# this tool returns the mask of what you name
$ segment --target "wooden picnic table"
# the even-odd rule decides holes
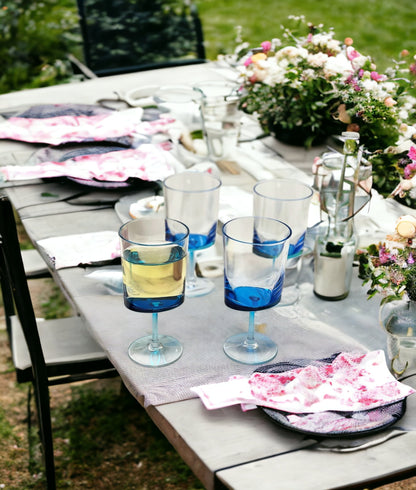
[[[180,307],[160,315],[160,329],[180,339],[184,346],[184,354],[175,364],[161,368],[144,368],[128,359],[127,348],[130,342],[150,329],[150,317],[125,309],[121,295],[110,294],[103,284],[94,281],[87,275],[98,270],[113,270],[114,266],[96,265],[55,269],[44,251],[40,249],[56,280],[78,313],[84,318],[93,334],[117,369],[124,383],[207,489],[226,487],[238,490],[251,490],[259,485],[262,489],[317,489],[355,487],[362,488],[416,474],[416,462],[413,451],[416,447],[416,434],[409,432],[379,445],[355,452],[343,453],[317,450],[317,439],[279,427],[259,409],[244,412],[237,406],[208,411],[189,389],[193,386],[227,380],[231,374],[249,375],[256,367],[234,363],[222,353],[222,343],[229,334],[246,329],[247,319],[243,313],[228,309],[224,304],[222,277],[217,277],[215,293],[197,298],[190,298]],[[385,348],[385,334],[378,325],[378,302],[368,300],[355,270],[350,295],[341,302],[325,302],[314,297],[311,281],[312,272],[310,260],[305,258],[301,302],[295,306],[267,310],[258,315],[267,332],[280,346],[275,362],[302,357],[315,359],[346,349],[376,350]],[[122,223],[113,203],[135,189],[111,189],[87,188],[87,198],[96,203],[71,202],[68,198],[80,193],[80,185],[64,179],[57,182],[46,180],[7,182],[1,185],[14,205],[27,232],[36,247],[45,238],[111,230],[116,232]],[[207,64],[143,72],[91,80],[80,83],[18,92],[0,96],[0,111],[20,106],[50,103],[76,103],[95,104],[98,98],[112,97],[114,91],[124,91],[148,85],[170,83],[192,84],[207,79],[222,79],[228,74],[211,62]],[[283,171],[292,175],[309,175],[313,159],[324,148],[317,148],[310,151],[280,144],[271,137],[261,140],[268,171],[277,176]],[[4,140],[0,142],[1,165],[19,163],[40,146]],[[238,175],[222,173],[223,184],[250,189],[256,178],[242,170]],[[416,409],[414,400],[410,396],[405,419],[411,422]],[[280,165],[275,168],[269,165],[274,151]],[[263,156],[260,146],[255,146],[261,163]]]

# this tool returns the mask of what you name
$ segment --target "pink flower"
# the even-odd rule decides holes
[[[271,50],[271,42],[269,41],[265,41],[261,43],[261,46],[263,50],[263,52],[267,52]]]
[[[408,179],[412,177],[414,171],[416,171],[416,162],[415,162],[408,164],[404,169],[404,175],[405,179]]]
[[[379,74],[378,72],[374,71],[372,71],[370,75],[372,80],[374,80],[378,82],[383,81],[385,81],[387,78],[387,76],[383,74]]]
[[[312,32],[311,34],[310,32],[307,37],[307,42],[312,42],[313,36]]]
[[[252,65],[252,60],[251,56],[244,61],[244,66],[246,66],[246,67],[250,65],[251,63]]]
[[[412,253],[410,253],[407,260],[407,263],[410,264],[410,265],[415,263],[415,261],[413,257]]]
[[[390,262],[392,259],[392,255],[387,252],[385,247],[381,246],[379,252],[379,256],[380,264],[384,264]]]
[[[384,99],[384,103],[386,107],[392,107],[398,103],[393,99],[393,98],[389,96]]]
[[[348,46],[346,51],[347,59],[351,61],[361,56],[352,46]]]
[[[413,145],[409,150],[408,155],[409,158],[414,161],[416,160],[416,149]]]

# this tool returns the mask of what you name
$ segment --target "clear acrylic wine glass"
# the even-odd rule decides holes
[[[195,252],[212,246],[215,242],[218,217],[219,196],[221,180],[206,172],[200,172],[186,171],[167,177],[163,184],[166,217],[183,221],[190,229],[189,242],[189,262],[187,273],[185,294],[189,297],[195,297],[210,293],[214,288],[214,283],[208,279],[197,277],[195,269]]]
[[[249,321],[248,332],[237,333],[228,338],[224,344],[224,351],[229,358],[245,364],[260,364],[269,361],[274,358],[277,352],[277,345],[269,336],[255,332],[255,312],[275,306],[280,302],[285,272],[285,266],[291,233],[290,227],[281,221],[270,218],[258,217],[241,217],[230,220],[223,225],[224,259],[224,296],[225,304],[232,309],[249,312]]]
[[[180,222],[162,217],[150,217],[133,220],[126,223],[119,229],[123,275],[124,304],[129,309],[137,312],[152,313],[152,334],[141,337],[131,343],[128,349],[129,358],[141,365],[153,367],[168,365],[179,359],[183,350],[182,346],[178,340],[168,335],[158,335],[158,313],[175,308],[183,303],[186,273],[186,261],[189,232],[187,226]]]
[[[285,281],[279,306],[288,306],[297,303],[300,298],[300,294],[298,280],[301,267],[302,256],[304,252],[304,244],[308,223],[309,208],[313,194],[313,188],[295,179],[288,179],[274,178],[276,179],[263,180],[255,184],[253,191],[253,215],[277,219],[289,225],[292,230],[285,273]]]

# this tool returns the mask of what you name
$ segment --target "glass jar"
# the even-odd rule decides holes
[[[407,296],[399,300],[385,303],[380,306],[379,317],[380,323],[387,333],[387,353],[391,363],[390,368],[397,375],[401,375],[406,371],[408,372],[416,370],[416,301],[410,300]]]

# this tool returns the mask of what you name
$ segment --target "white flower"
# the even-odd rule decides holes
[[[277,51],[275,56],[279,60],[283,58],[285,58],[289,59],[293,61],[297,58],[301,59],[306,58],[308,54],[307,50],[301,47],[289,46],[287,46]]]
[[[303,80],[310,80],[315,79],[317,78],[316,73],[313,69],[305,69],[301,75]]]
[[[317,46],[325,46],[329,43],[328,42],[332,40],[332,34],[330,33],[320,33],[313,35],[311,39],[311,43]]]
[[[351,63],[354,69],[357,70],[358,70],[364,66],[369,59],[368,57],[361,55],[351,60]]]
[[[322,67],[324,66],[328,59],[328,55],[326,53],[318,52],[320,53],[313,54],[309,54],[307,58],[308,63],[313,67],[318,67],[316,68]]]
[[[325,76],[329,78],[334,76],[340,75],[342,79],[346,79],[352,75],[354,71],[350,61],[346,58],[344,54],[341,53],[335,56],[329,57],[323,68]]]
[[[327,47],[327,48],[333,52],[337,53],[341,52],[341,46],[339,41],[337,40],[332,39],[328,42]]]
[[[273,38],[271,41],[271,49],[272,51],[276,51],[277,47],[278,49],[282,44],[281,40],[278,38]]]

